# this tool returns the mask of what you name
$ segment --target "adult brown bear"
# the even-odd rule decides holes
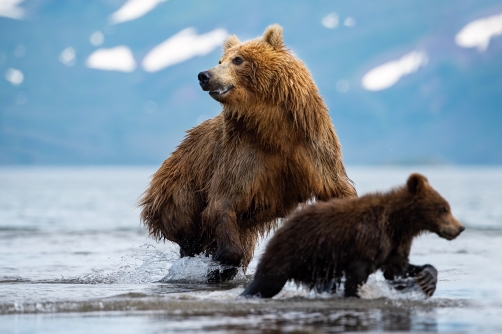
[[[417,282],[428,296],[432,296],[436,288],[437,272],[431,265],[417,266],[409,263],[409,254],[414,237],[426,231],[437,233],[440,237],[450,240],[454,239],[465,229],[452,214],[448,202],[431,187],[425,177],[419,174],[412,174],[408,179],[406,186],[398,188],[386,193],[370,194],[353,199],[333,199],[327,202],[319,202],[292,214],[269,242],[257,268],[254,280],[243,292],[242,296],[270,298],[279,292],[288,280],[322,291],[328,288],[333,293],[336,289],[334,282],[340,284],[342,276],[345,276],[345,296],[352,297],[358,296],[358,287],[366,281],[369,275],[381,268],[387,280],[393,281],[397,279],[412,278],[411,284]]]
[[[202,89],[222,104],[222,113],[190,130],[184,140],[154,175],[139,204],[142,208],[141,219],[153,237],[173,241],[179,245],[181,257],[205,253],[230,269],[210,273],[207,279],[215,281],[234,278],[239,266],[246,268],[251,260],[257,238],[277,226],[277,220],[307,201],[314,199],[326,200],[332,198],[352,197],[357,195],[352,183],[347,176],[342,160],[341,148],[327,109],[307,68],[283,45],[282,28],[278,25],[272,25],[266,29],[262,37],[242,43],[234,36],[228,37],[224,44],[224,52],[218,66],[197,75]]]

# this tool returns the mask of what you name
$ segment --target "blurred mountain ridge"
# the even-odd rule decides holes
[[[347,2],[320,1],[315,4],[305,1],[217,1],[213,2],[169,0],[161,3],[140,18],[118,24],[110,24],[110,15],[123,5],[124,1],[113,0],[89,1],[26,0],[20,4],[26,13],[23,20],[0,17],[0,164],[160,164],[182,140],[185,131],[219,112],[222,107],[198,87],[197,74],[216,65],[221,55],[221,48],[153,73],[144,70],[140,63],[153,48],[184,29],[193,27],[199,35],[222,28],[244,40],[260,36],[268,24],[277,23],[283,25],[285,43],[309,68],[329,108],[332,119],[343,146],[344,161],[348,164],[502,164],[502,63],[502,36],[492,38],[486,51],[456,46],[454,37],[467,23],[480,18],[502,13],[502,1],[477,0],[415,1],[384,0],[377,3],[358,0]],[[380,91],[368,91],[361,86],[362,76],[377,66],[414,51],[424,52],[428,59],[427,64],[400,79],[395,85]],[[86,59],[98,49],[122,46],[129,47],[137,67],[131,72],[106,71],[87,68]],[[4,78],[9,69],[22,71],[23,81],[16,86]],[[70,67],[60,61],[62,52],[72,47],[75,57]],[[96,32],[103,33],[103,44],[96,46],[89,39]],[[321,21],[332,26],[338,20],[333,30],[328,28]]]

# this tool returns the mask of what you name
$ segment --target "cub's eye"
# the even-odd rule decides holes
[[[448,209],[447,208],[443,206],[443,207],[440,208],[440,212],[443,213],[447,213],[448,211]]]
[[[244,60],[242,60],[244,59],[240,57],[236,57],[232,59],[232,63],[236,65],[238,65],[242,64]]]

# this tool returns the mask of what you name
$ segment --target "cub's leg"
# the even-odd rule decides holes
[[[345,284],[345,291],[344,293],[345,297],[359,297],[358,292],[358,287],[365,283],[371,273],[371,263],[364,261],[354,261],[349,263],[345,270],[345,275],[346,279]]]
[[[421,266],[414,266],[409,263],[408,267],[414,267],[413,269],[409,269],[414,271],[415,273],[417,269],[418,271],[415,276],[419,285],[427,296],[431,297],[434,293],[436,289],[437,285],[438,276],[438,272],[434,266],[428,264]]]
[[[278,294],[286,283],[288,279],[285,277],[276,277],[272,275],[268,275],[264,273],[257,272],[253,281],[244,291],[240,296],[248,298],[252,297],[265,298],[270,298]]]
[[[437,287],[438,273],[434,266],[427,264],[422,266],[418,266],[410,264],[406,264],[404,267],[392,266],[388,268],[384,271],[384,277],[391,282],[390,282],[396,290],[403,290],[415,287],[417,283],[427,296],[431,297],[434,293]],[[405,280],[408,278],[415,278],[415,280]]]

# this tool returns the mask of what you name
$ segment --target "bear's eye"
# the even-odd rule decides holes
[[[444,206],[443,205],[440,209],[440,212],[443,213],[447,213],[448,211],[448,209]]]
[[[242,60],[244,59],[240,57],[236,57],[232,59],[232,63],[236,65],[238,65],[242,64],[244,60]]]

